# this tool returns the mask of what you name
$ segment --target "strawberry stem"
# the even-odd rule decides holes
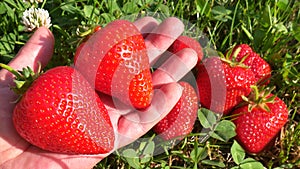
[[[270,88],[266,88],[262,86],[261,85],[259,89],[259,87],[255,85],[252,85],[251,88],[252,90],[250,95],[249,98],[243,98],[243,100],[249,103],[249,110],[253,109],[255,107],[259,107],[264,110],[268,112],[270,112],[270,110],[267,104],[269,103],[273,103],[276,97],[276,95],[272,95],[271,93],[274,89],[274,87]]]
[[[15,70],[11,67],[2,63],[0,63],[0,68],[1,66],[4,70],[5,69],[15,75],[15,79],[14,80],[15,86],[12,86],[11,88],[16,94],[21,95],[25,93],[26,91],[30,86],[34,80],[38,78],[41,73],[41,63],[38,62],[39,66],[38,71],[37,73],[33,72],[33,71],[30,67],[26,67],[21,70],[23,71],[17,71]]]
[[[11,67],[2,63],[0,63],[0,68],[1,66],[4,70],[5,69],[10,72],[14,75],[17,77],[15,78],[22,79],[23,78],[20,72],[19,72],[15,70]]]
[[[241,62],[237,62],[233,59],[229,59],[225,58],[228,56],[224,57],[220,57],[220,60],[228,64],[229,65],[231,66],[229,67],[239,67],[247,69],[250,68]]]
[[[92,29],[88,29],[87,31],[80,33],[79,34],[80,37],[85,37],[93,33],[93,30]]]

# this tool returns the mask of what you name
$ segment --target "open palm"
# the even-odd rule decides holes
[[[146,133],[160,120],[168,113],[180,98],[182,90],[177,81],[190,71],[197,61],[196,53],[190,49],[185,49],[174,55],[162,64],[152,75],[153,83],[155,90],[153,100],[150,107],[145,110],[150,113],[140,113],[135,110],[116,108],[111,98],[101,94],[101,99],[108,110],[111,120],[116,132],[116,142],[115,149],[122,147],[134,141]],[[9,85],[13,85],[13,76],[5,70],[1,70],[0,73],[0,162],[0,168],[10,169],[15,168],[56,168],[68,168],[77,169],[91,168],[98,162],[110,154],[90,155],[69,155],[49,152],[40,149],[30,144],[20,137],[14,128],[12,120],[12,113],[15,105],[13,102],[17,96],[10,90]],[[146,44],[151,65],[154,65],[161,55],[183,31],[183,26],[182,22],[175,18],[168,18],[160,24],[154,18],[146,17],[136,21],[135,24],[142,33],[149,33],[146,39]],[[33,34],[31,38],[12,61],[8,64],[12,67],[19,70],[26,66],[33,68],[36,72],[39,61],[44,67],[52,57],[54,45],[54,38],[51,32],[47,28],[41,27]]]

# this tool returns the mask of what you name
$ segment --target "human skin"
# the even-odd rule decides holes
[[[120,110],[116,108],[109,97],[101,94],[101,99],[108,110],[116,135],[115,150],[133,142],[145,134],[167,114],[172,109],[179,99],[182,93],[182,88],[177,82],[194,67],[197,61],[197,54],[191,49],[184,49],[172,57],[164,63],[152,74],[153,83],[155,90],[153,100],[150,106],[142,112],[135,110]],[[9,86],[13,84],[13,75],[7,71],[2,69],[0,73],[0,168],[4,169],[24,168],[25,169],[38,168],[57,169],[61,168],[84,169],[89,169],[111,153],[95,155],[71,155],[49,152],[32,145],[19,136],[13,125],[12,118],[12,114],[17,96],[10,90]],[[151,66],[153,65],[161,55],[183,31],[184,27],[181,21],[176,18],[170,17],[159,24],[153,17],[146,17],[133,22],[142,33],[149,33],[145,40]],[[28,66],[37,71],[39,61],[43,67],[48,63],[52,56],[54,48],[54,37],[50,30],[44,27],[37,29],[30,39],[9,64],[13,69],[20,70],[24,67]],[[179,72],[178,67],[185,67]]]

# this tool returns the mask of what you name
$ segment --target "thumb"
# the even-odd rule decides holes
[[[52,33],[48,28],[44,27],[40,27],[40,28],[35,31],[35,32],[26,44],[20,50],[16,56],[8,65],[15,69],[16,70],[20,70],[24,67],[30,66],[28,67],[32,68],[36,72],[38,68],[38,63],[39,61],[42,65],[43,68],[49,61],[50,60],[53,53],[54,45],[54,37]],[[13,75],[7,71],[2,69],[0,72],[0,83],[4,85],[11,84],[13,80]]]

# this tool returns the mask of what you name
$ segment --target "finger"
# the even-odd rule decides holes
[[[152,17],[144,17],[142,18],[141,18],[135,21],[134,24],[143,35],[145,37],[151,32],[152,32],[154,28],[156,28],[159,24],[157,20]]]
[[[177,103],[180,98],[182,94],[182,87],[177,83],[171,83],[163,86],[159,89],[155,90],[154,98],[151,106],[144,111],[139,113],[133,112],[124,116],[119,119],[118,126],[118,135],[116,144],[118,147],[122,147],[132,142],[146,133],[156,124],[168,114],[176,103]]]
[[[154,86],[158,86],[160,85],[178,81],[184,77],[187,73],[191,71],[191,70],[196,64],[198,59],[197,54],[195,51],[189,48],[186,48],[173,55],[168,59],[152,74],[153,84]]]
[[[38,62],[39,62],[44,66],[47,64],[51,57],[53,53],[54,45],[54,37],[50,30],[48,28],[44,27],[40,27],[40,28],[35,31],[35,32],[29,40],[25,45],[25,46],[21,48],[17,55],[8,65],[15,69],[16,70],[20,70],[24,67],[28,66],[30,67],[35,71],[37,71],[38,67]],[[11,84],[13,80],[12,75],[5,70],[1,70],[0,73],[0,82],[5,85],[7,84]]]
[[[150,33],[145,40],[146,45],[149,58],[150,64],[153,65],[159,56],[168,49],[171,44],[179,37],[184,30],[184,26],[182,22],[178,19],[174,17],[170,17],[165,20]]]

